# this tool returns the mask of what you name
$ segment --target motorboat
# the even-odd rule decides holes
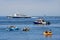
[[[10,31],[19,30],[19,28],[15,26],[10,26],[6,28],[8,29],[6,30]]]
[[[41,24],[46,25],[51,23],[49,22],[48,22],[43,19],[36,19],[38,20],[34,21],[34,24]]]
[[[9,18],[31,18],[31,17],[26,15],[20,14],[14,14],[11,16],[6,16]]]
[[[27,31],[26,32],[30,30],[30,28],[29,27],[25,27],[21,30],[23,31]]]

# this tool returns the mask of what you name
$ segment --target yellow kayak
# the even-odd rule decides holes
[[[52,35],[52,32],[45,32],[42,34],[47,35]]]

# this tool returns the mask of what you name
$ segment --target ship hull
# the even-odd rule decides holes
[[[14,18],[32,18],[30,17],[11,17]]]
[[[30,17],[17,17],[7,16],[9,18],[32,18]]]

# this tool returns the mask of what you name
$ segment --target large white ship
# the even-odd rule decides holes
[[[31,17],[26,15],[20,14],[14,14],[10,16],[6,16],[8,17],[15,18],[31,18]]]

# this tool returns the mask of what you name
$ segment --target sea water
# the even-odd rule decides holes
[[[0,16],[0,40],[60,40],[60,16],[51,16],[41,17],[37,16],[39,17],[26,18],[8,18],[5,16]],[[37,25],[33,23],[36,19],[38,19],[39,18],[43,18],[45,20],[50,22],[52,24],[48,25]],[[8,31],[6,30],[8,26],[12,26],[11,25],[15,26],[19,28],[19,30],[13,31]],[[47,30],[51,30],[52,32],[52,36],[49,36],[47,37],[43,35],[43,32]],[[25,32],[21,30],[25,27],[29,27],[30,29],[30,30],[26,32]]]

